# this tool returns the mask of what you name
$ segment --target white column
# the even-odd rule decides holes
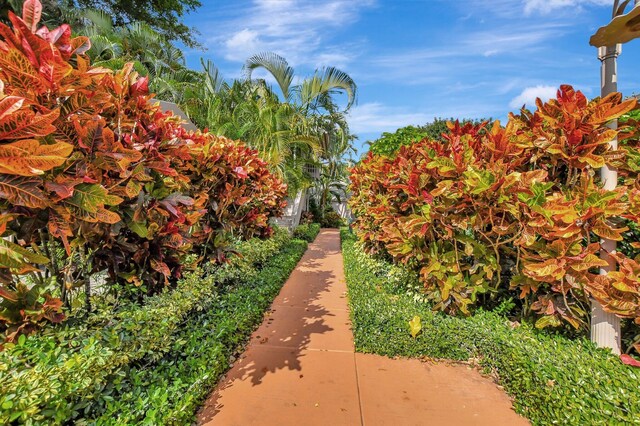
[[[609,348],[616,354],[621,354],[620,319],[613,314],[605,312],[598,301],[592,300],[591,307],[591,339],[598,347]],[[617,67],[616,58],[621,52],[621,44],[613,46],[602,47],[598,49],[598,57],[601,62],[601,97],[617,91]],[[609,254],[616,252],[616,242],[612,240],[602,239],[600,257],[608,262],[608,266],[600,268],[600,274],[605,275],[616,268],[615,260]],[[615,189],[617,185],[617,169],[609,165],[606,165],[599,170],[604,189],[611,190]],[[617,149],[617,139],[613,139],[609,144],[612,150]],[[613,120],[609,127],[617,130],[617,121]]]

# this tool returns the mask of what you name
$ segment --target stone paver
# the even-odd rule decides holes
[[[338,230],[322,230],[316,241],[312,243],[269,310],[262,325],[253,334],[247,349],[208,399],[198,415],[198,424],[211,426],[262,425],[269,426],[326,425],[365,426],[454,425],[527,425],[527,421],[515,413],[507,396],[492,382],[466,366],[424,362],[413,359],[391,359],[375,355],[355,353],[349,319],[342,259],[339,246]]]

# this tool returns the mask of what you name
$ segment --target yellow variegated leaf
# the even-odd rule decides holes
[[[615,229],[603,223],[599,223],[591,229],[595,234],[603,238],[616,241],[623,241],[622,232],[628,231],[628,227],[618,228]]]
[[[548,152],[552,154],[556,154],[561,155],[564,157],[566,157],[564,150],[560,144],[551,144],[547,149]]]
[[[591,253],[586,255],[584,259],[579,263],[574,264],[570,266],[573,270],[578,271],[584,271],[594,267],[607,266],[608,264],[606,261]]]
[[[527,263],[524,268],[524,273],[531,278],[538,279],[545,281],[553,280],[557,280],[563,277],[565,273],[564,268],[559,263],[557,259],[549,259],[540,263]]]
[[[588,153],[583,156],[579,156],[578,159],[580,161],[587,164],[593,168],[600,168],[604,166],[605,165],[605,161],[603,157],[601,156],[590,153]]]
[[[48,263],[49,259],[46,257],[28,250],[27,249],[9,241],[3,238],[0,238],[0,268],[22,269],[27,263],[43,264]]]
[[[0,173],[24,176],[31,176],[40,174],[55,167],[62,165],[73,150],[73,145],[61,142],[50,145],[46,145],[40,144],[36,139],[27,139],[3,145],[0,145]]]
[[[536,328],[541,329],[542,329],[549,326],[554,327],[561,325],[561,323],[559,319],[558,319],[554,316],[543,316],[536,321],[535,326]]]
[[[620,281],[616,280],[612,282],[612,286],[618,290],[622,291],[623,292],[633,293],[637,293],[639,289],[635,287],[631,286],[629,286],[624,280]]]

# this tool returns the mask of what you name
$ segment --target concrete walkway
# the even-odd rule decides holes
[[[373,355],[355,353],[349,317],[338,230],[323,230],[309,248],[275,300],[262,325],[253,335],[247,349],[203,406],[198,416],[198,425],[246,426],[255,425],[273,426],[354,425],[381,426],[430,425],[528,425],[527,421],[515,414],[508,398],[494,383],[466,366],[428,363],[409,359],[394,359]]]

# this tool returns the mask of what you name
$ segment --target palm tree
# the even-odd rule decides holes
[[[220,82],[218,73],[209,63],[207,74],[209,83],[200,91],[201,101],[197,107],[193,104],[186,109],[193,108],[205,113],[200,115],[199,120],[203,120],[211,132],[234,139],[240,139],[259,151],[261,155],[271,166],[273,170],[288,182],[291,191],[296,191],[309,185],[309,179],[304,176],[304,165],[308,163],[308,159],[317,157],[320,145],[318,139],[310,130],[307,118],[300,108],[287,102],[281,102],[268,85],[263,81],[236,80],[231,84]]]
[[[317,200],[322,215],[333,199],[340,202],[344,196],[348,181],[348,164],[345,160],[345,156],[354,151],[352,144],[353,137],[349,131],[345,114],[354,103],[357,95],[357,86],[349,75],[333,67],[328,67],[315,71],[312,76],[304,79],[297,85],[293,85],[294,71],[284,58],[274,53],[267,52],[252,56],[245,64],[245,74],[250,81],[253,71],[261,68],[267,70],[275,79],[285,101],[295,104],[307,118],[308,131],[317,138],[321,149],[313,153],[318,155],[315,159],[316,166],[320,168],[320,173],[313,183],[311,193]],[[344,109],[340,109],[336,103],[334,96],[341,93],[347,94],[347,103]]]
[[[333,67],[328,67],[315,71],[311,77],[303,79],[299,85],[292,85],[294,78],[294,70],[284,58],[272,52],[265,52],[250,57],[245,64],[245,72],[247,79],[251,80],[253,71],[260,68],[267,70],[275,79],[283,95],[285,101],[295,103],[307,111],[315,111],[336,93],[344,92],[349,99],[343,112],[347,111],[354,104],[357,94],[357,87],[353,79],[347,74]]]
[[[341,203],[346,196],[346,189],[349,183],[349,169],[353,164],[352,154],[356,153],[351,141],[356,138],[349,131],[344,115],[334,113],[330,115],[316,117],[316,126],[324,130],[324,137],[322,141],[322,155],[319,161],[320,175],[315,181],[311,191],[311,196],[315,198],[322,217],[333,201]]]

